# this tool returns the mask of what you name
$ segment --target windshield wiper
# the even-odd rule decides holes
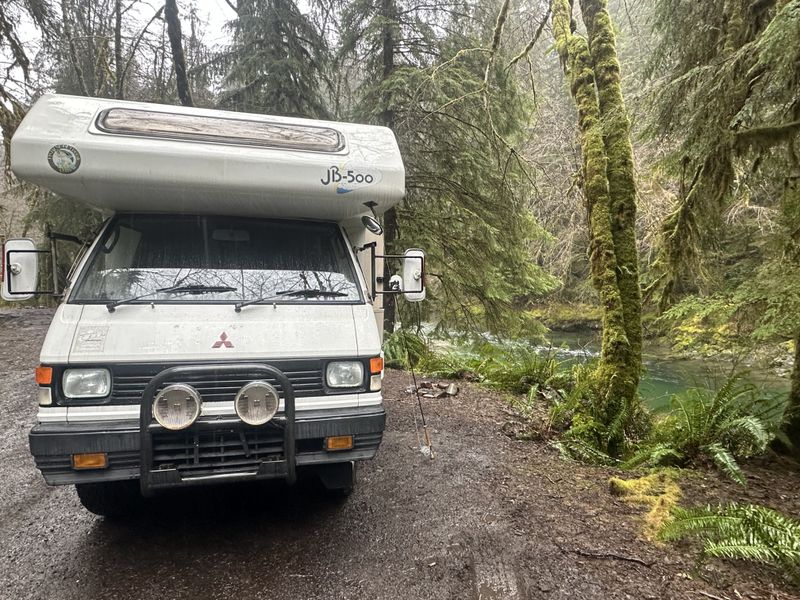
[[[159,294],[183,293],[195,295],[210,293],[215,293],[232,292],[238,289],[230,286],[212,286],[195,284],[193,285],[182,285],[163,288],[138,296],[115,301],[107,303],[106,306],[109,312],[114,312],[117,306]]]
[[[314,288],[305,288],[307,289],[288,290],[284,290],[276,292],[274,294],[238,303],[234,307],[236,312],[240,312],[243,307],[273,300],[283,297],[343,297],[349,295],[345,293],[336,291],[330,291]]]
[[[346,293],[313,288],[307,288],[309,289],[287,290],[276,292],[276,295],[280,295],[296,297],[323,297],[327,296],[334,297],[343,297],[348,295]]]

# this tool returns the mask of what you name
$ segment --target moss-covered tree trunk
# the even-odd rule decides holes
[[[786,433],[788,437],[795,446],[794,453],[800,455],[800,332],[794,337],[794,364],[791,376],[791,387],[787,412],[788,416],[786,428]]]
[[[596,374],[596,390],[600,404],[596,413],[605,430],[604,448],[611,454],[619,453],[624,442],[624,431],[633,414],[641,366],[641,332],[640,299],[634,229],[635,213],[635,188],[632,175],[632,151],[629,138],[629,126],[620,87],[619,71],[610,19],[601,2],[587,2],[591,15],[590,39],[598,55],[593,57],[588,40],[575,33],[571,0],[552,0],[552,23],[556,45],[577,110],[590,241],[591,277],[602,307],[603,336],[600,361]]]
[[[617,279],[623,307],[625,328],[630,352],[629,362],[637,367],[631,370],[634,385],[638,387],[642,347],[641,299],[637,248],[635,235],[636,215],[636,188],[634,170],[633,150],[630,135],[630,122],[622,93],[620,70],[613,27],[606,0],[580,0],[581,7],[589,38],[589,46],[598,94],[599,105],[603,121],[603,133],[608,162],[607,172],[611,205],[612,229],[617,266]]]

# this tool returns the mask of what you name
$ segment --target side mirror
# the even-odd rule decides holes
[[[401,273],[402,283],[402,291],[406,300],[410,302],[419,302],[424,300],[426,296],[425,279],[425,254],[422,249],[407,249],[404,254]]]
[[[30,299],[37,292],[38,270],[38,252],[33,241],[29,239],[11,239],[6,241],[3,247],[2,268],[2,298],[7,301],[21,301]]]
[[[366,215],[361,218],[362,223],[366,229],[374,234],[379,236],[383,234],[383,228],[378,220],[374,216]]]

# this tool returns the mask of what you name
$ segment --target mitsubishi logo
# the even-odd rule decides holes
[[[220,338],[212,345],[212,349],[223,347],[228,348],[234,348],[233,344],[228,339],[227,335],[224,331],[220,334]]]

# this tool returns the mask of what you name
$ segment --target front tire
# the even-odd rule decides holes
[[[96,515],[112,519],[118,519],[131,515],[140,507],[142,499],[140,494],[138,479],[128,481],[119,481],[75,484],[76,491],[82,505],[89,511]]]

